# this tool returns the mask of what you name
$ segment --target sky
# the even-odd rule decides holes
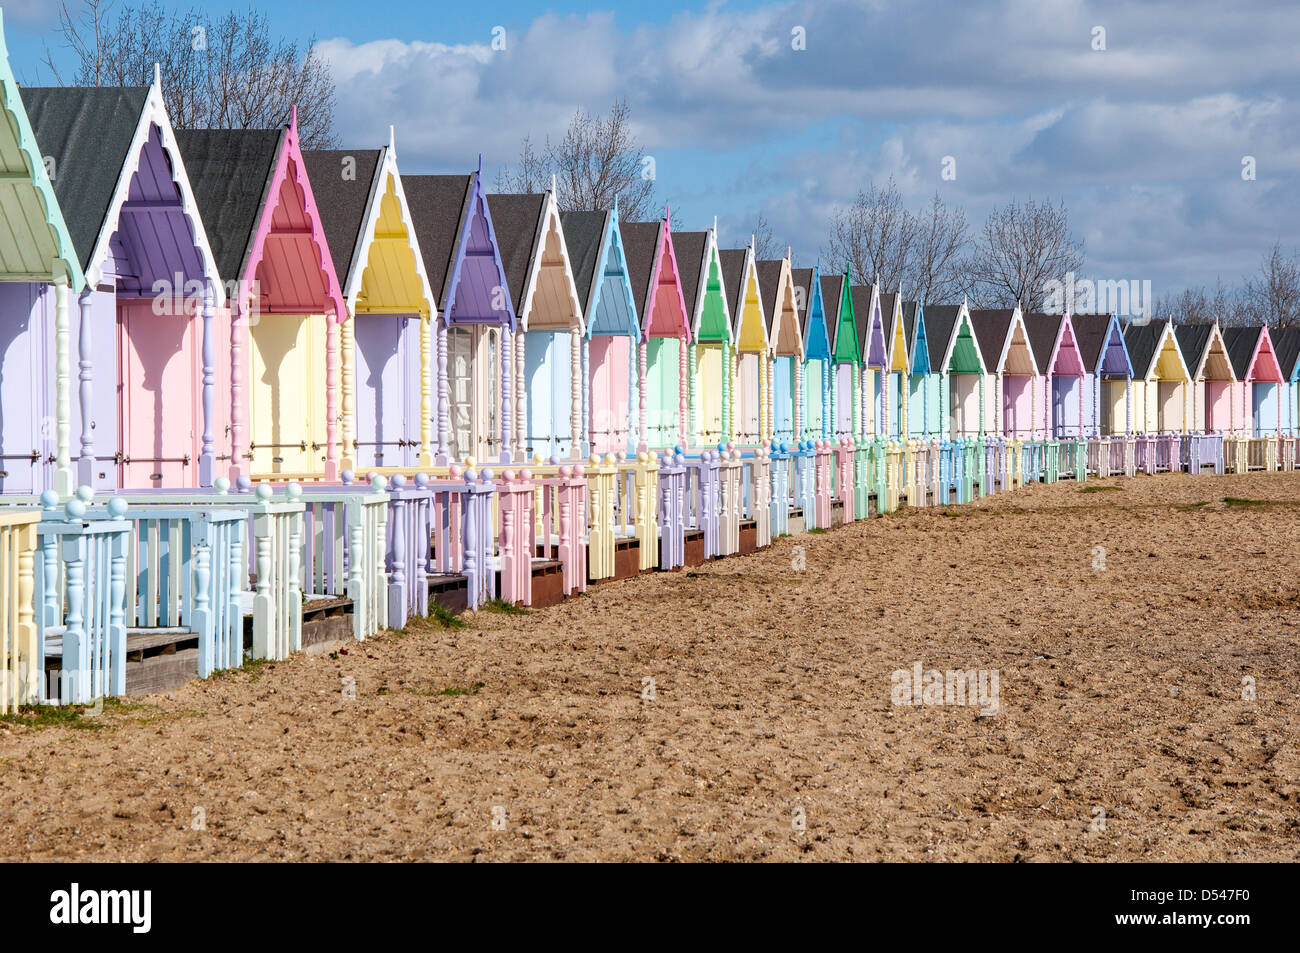
[[[1300,2],[1015,0],[818,0],[814,2],[608,3],[589,6],[489,1],[449,5],[403,0],[337,4],[312,0],[258,0],[276,31],[305,41],[314,37],[334,71],[337,88],[336,128],[344,148],[382,145],[394,123],[400,165],[409,173],[471,170],[481,153],[490,186],[504,164],[516,161],[523,136],[559,138],[576,108],[603,113],[620,97],[629,101],[636,136],[655,161],[657,199],[671,204],[675,229],[703,229],[717,216],[723,247],[744,245],[760,211],[804,265],[826,246],[829,217],[869,184],[894,178],[909,204],[918,208],[937,192],[979,226],[989,210],[1014,199],[1063,199],[1087,255],[1083,278],[1151,282],[1154,296],[1251,274],[1272,243],[1300,246],[1300,54]],[[47,45],[62,59],[50,0],[3,2],[10,57],[21,83],[51,82],[41,64]]]

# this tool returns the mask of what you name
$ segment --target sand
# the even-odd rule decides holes
[[[104,712],[90,728],[0,724],[0,856],[7,860],[1051,860],[1300,860],[1300,473],[1217,477],[1166,476],[1088,483],[1119,488],[1088,493],[1067,482],[953,508],[906,512],[829,532],[779,540],[770,550],[692,570],[601,585],[565,605],[520,616],[478,612],[458,631],[425,622],[336,654],[260,666]],[[967,705],[893,705],[891,672],[922,668],[998,671],[998,713]],[[1275,502],[1230,507],[1224,496]]]

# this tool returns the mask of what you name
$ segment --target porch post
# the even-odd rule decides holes
[[[324,475],[327,481],[338,479],[339,465],[339,354],[340,323],[348,318],[346,314],[326,313],[326,453]]]
[[[418,457],[418,466],[425,467],[432,465],[432,449],[433,378],[432,331],[433,313],[428,313],[420,316],[419,341],[420,369],[420,443]],[[344,348],[344,369],[343,382],[344,418],[345,466],[351,466],[351,441],[355,439],[355,424],[352,406],[352,381],[354,362],[349,353],[353,346],[352,342],[351,319],[349,321]]]
[[[354,468],[356,431],[355,423],[355,314],[348,313],[339,328],[341,443],[341,450],[339,460],[340,471]],[[427,451],[427,443],[423,439],[428,427],[425,386],[425,380],[428,372],[427,337],[426,322],[422,321],[420,346],[422,411],[421,432],[421,455]]]
[[[646,380],[647,372],[647,341],[643,339],[638,344],[637,351],[639,368],[638,379],[638,450],[643,452],[648,450],[648,409]]]
[[[61,498],[70,497],[75,488],[70,458],[71,401],[70,362],[70,332],[67,276],[60,267],[54,276],[55,302],[55,366],[56,370],[55,417],[55,461],[54,488]]]
[[[696,371],[698,367],[698,343],[693,339],[689,339],[687,345],[689,379],[688,384],[688,428],[692,438],[700,433],[699,419],[698,388]]]
[[[500,411],[501,463],[511,463],[510,451],[512,434],[511,417],[512,409],[511,392],[513,385],[511,356],[513,349],[513,336],[507,326],[503,324],[500,330],[500,339],[501,345],[499,349],[500,369]]]
[[[245,388],[244,339],[249,302],[244,300],[242,292],[236,299],[231,316],[230,346],[231,364],[231,409],[230,418],[232,457],[230,470],[232,479],[252,470],[249,458],[249,444],[246,424],[247,408]]]
[[[583,341],[581,333],[577,327],[570,329],[570,425],[571,433],[568,457],[571,459],[579,457],[577,451],[582,445],[582,422],[583,418],[585,369],[583,362]]]
[[[687,396],[688,379],[687,372],[687,349],[679,337],[679,430],[681,434],[681,440],[684,447],[689,447],[689,436],[687,432],[688,423]]]
[[[200,487],[212,487],[215,477],[215,456],[213,426],[215,391],[215,353],[212,328],[214,313],[214,295],[211,279],[204,281],[204,294],[201,316],[201,378],[202,432],[198,471],[198,482]]]
[[[438,407],[438,453],[436,462],[437,466],[447,466],[450,458],[450,422],[448,372],[448,329],[445,317],[437,319],[438,362],[437,373]]]
[[[526,357],[526,343],[523,331],[517,331],[514,336],[514,350],[513,354],[515,415],[514,419],[513,458],[516,462],[525,462],[525,442],[528,436],[528,423],[526,386],[525,379]]]
[[[92,290],[88,283],[79,296],[80,313],[79,332],[79,403],[81,419],[80,452],[76,484],[89,486],[93,485],[94,449],[92,418],[93,390],[93,361],[91,351],[91,337],[92,333],[91,318]]]

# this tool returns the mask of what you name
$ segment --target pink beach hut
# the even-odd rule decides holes
[[[1233,406],[1237,399],[1236,375],[1220,329],[1217,322],[1212,324],[1176,325],[1174,329],[1175,337],[1184,361],[1191,376],[1192,400],[1190,430],[1197,432],[1231,432],[1234,428]]]
[[[1042,408],[1043,431],[1047,436],[1056,438],[1079,437],[1084,433],[1083,398],[1085,367],[1068,315],[1029,313],[1024,320],[1039,372],[1036,406]]]
[[[1268,328],[1264,326],[1232,327],[1223,330],[1223,338],[1236,375],[1236,382],[1232,385],[1236,399],[1232,401],[1233,431],[1255,436],[1276,435],[1279,429],[1279,401],[1284,379],[1273,346]]]
[[[992,391],[993,422],[990,432],[1010,438],[1032,439],[1041,426],[1043,415],[1039,411],[1040,372],[1020,308],[1010,309],[975,309],[970,311],[970,318],[980,349],[988,364],[988,383],[985,388]]]

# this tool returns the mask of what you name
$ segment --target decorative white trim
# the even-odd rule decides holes
[[[570,331],[576,327],[580,332],[585,331],[584,311],[580,304],[574,276],[553,186],[544,192],[544,199],[531,251],[528,275],[525,286],[522,305],[516,314],[522,331],[527,331],[532,302],[540,272],[547,234],[553,226],[559,238],[565,278],[572,312],[576,323],[570,326]],[[593,276],[593,292],[598,276]]]
[[[194,244],[199,252],[205,276],[215,289],[214,307],[226,306],[226,294],[184,164],[161,90],[159,70],[155,67],[155,75],[133,137],[117,179],[115,189],[86,269],[87,284],[97,288],[103,277],[104,265],[110,252],[112,236],[119,230],[122,205],[128,200],[130,184],[138,170],[144,147],[155,124],[159,127],[163,147],[172,161],[172,177],[178,188],[181,210],[188,222]]]
[[[936,373],[948,373],[947,368],[950,364],[956,340],[958,339],[962,322],[965,321],[971,330],[971,339],[983,369],[982,373],[989,373],[987,365],[979,345],[978,339],[970,320],[970,313],[967,301],[963,301],[948,341],[945,351],[941,370]]]

